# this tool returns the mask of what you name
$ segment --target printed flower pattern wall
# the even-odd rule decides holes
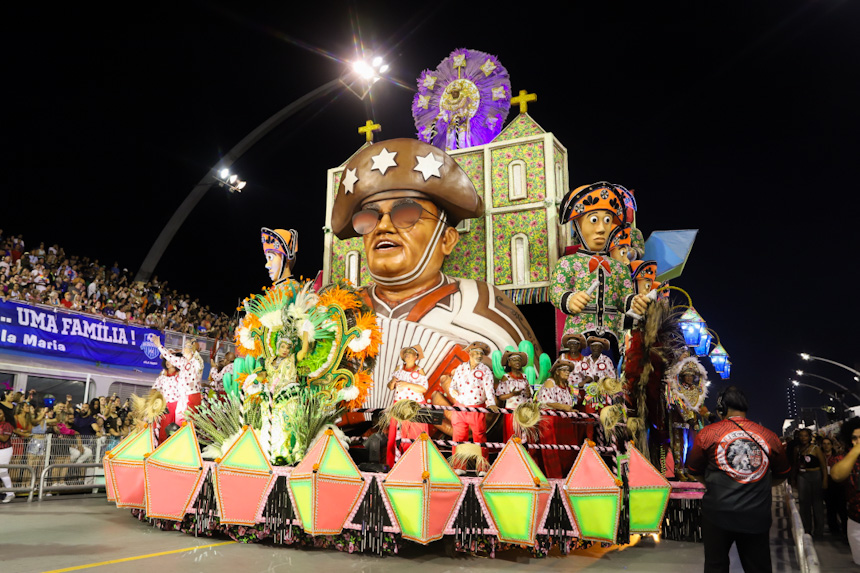
[[[493,140],[496,142],[501,141],[505,141],[546,133],[539,125],[538,126],[530,116],[523,114],[519,114],[514,120],[510,122],[498,136]]]
[[[480,280],[486,280],[486,243],[485,218],[470,219],[470,231],[460,234],[460,238],[453,252],[446,259],[441,270],[452,277]]]
[[[344,241],[338,239],[334,236],[332,246],[331,277],[332,281],[343,278],[347,278],[347,256],[350,251],[357,251],[359,256],[360,264],[360,269],[359,274],[360,280],[360,284],[354,286],[362,286],[370,284],[371,280],[366,264],[366,257],[363,246],[363,241],[360,237],[348,239]],[[333,189],[338,189],[343,172],[333,174]]]
[[[442,271],[449,275],[460,278],[480,280],[486,280],[487,276],[486,259],[486,239],[485,220],[482,216],[470,220],[470,230],[466,232],[461,232],[459,240],[452,253],[446,259],[443,265]],[[483,152],[452,156],[455,160],[467,174],[480,195],[484,198],[484,167]]]
[[[546,196],[546,184],[544,146],[542,141],[529,142],[491,150],[492,171],[491,176],[493,189],[492,194],[494,208],[543,201]],[[526,198],[511,201],[509,185],[509,165],[516,160],[521,160],[525,163]]]
[[[516,234],[523,233],[529,238],[529,276],[531,283],[549,281],[546,213],[542,210],[529,210],[497,214],[493,216],[494,281],[496,285],[509,285],[513,283],[513,276],[511,262],[511,240]]]

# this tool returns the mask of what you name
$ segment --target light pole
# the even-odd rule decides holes
[[[290,117],[317,99],[340,89],[345,88],[362,100],[369,92],[371,87],[389,68],[379,57],[375,57],[370,64],[360,61],[352,64],[352,70],[333,80],[315,89],[289,104],[257,127],[230,150],[192,189],[181,205],[177,209],[151,247],[135,277],[135,281],[147,281],[152,275],[161,257],[175,235],[190,213],[214,183],[224,181],[219,177],[225,169],[229,175],[229,168],[260,140]],[[242,188],[228,181],[231,191],[238,191]],[[355,88],[356,84],[366,84],[366,89],[362,91]]]
[[[806,361],[817,360],[829,363],[840,367],[851,372],[854,376],[855,381],[860,382],[860,371],[859,371],[841,363],[828,359],[811,355],[807,353],[800,353],[801,358]]]
[[[796,374],[799,376],[809,376],[817,378],[828,382],[840,388],[855,397],[860,404],[860,396],[849,389],[843,385],[831,379],[815,374],[801,370],[796,370]]]
[[[791,383],[796,387],[802,386],[818,390],[822,394],[828,395],[831,401],[836,397],[840,404],[840,418],[844,418],[844,414],[846,409],[844,398],[838,392],[829,392],[818,386],[810,384],[802,383],[792,378]]]

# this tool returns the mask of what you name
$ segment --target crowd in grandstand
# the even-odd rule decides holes
[[[69,256],[56,244],[46,247],[44,243],[28,249],[22,236],[5,236],[0,228],[0,299],[52,306],[103,316],[159,330],[168,330],[220,339],[232,339],[237,321],[223,313],[217,314],[190,296],[169,288],[167,281],[159,281],[157,275],[147,282],[134,282],[132,273],[115,262],[110,267],[88,257]]]

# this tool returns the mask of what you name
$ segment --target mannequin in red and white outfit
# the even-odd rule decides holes
[[[468,353],[470,358],[469,363],[463,363],[454,370],[449,388],[449,394],[454,398],[456,406],[476,407],[485,406],[494,411],[498,410],[495,403],[493,374],[490,368],[482,362],[483,358],[491,352],[488,345],[482,342],[474,342],[465,349]],[[472,441],[476,443],[482,443],[486,441],[486,418],[484,413],[456,411],[452,416],[453,433],[452,440],[458,442],[463,442],[467,441],[470,429],[472,434]],[[487,458],[487,450],[482,447],[482,455]]]
[[[587,340],[588,345],[591,350],[591,354],[585,358],[586,366],[582,376],[591,376],[595,382],[599,382],[602,378],[616,378],[616,370],[613,362],[604,352],[609,349],[609,340],[591,335]]]
[[[553,365],[550,371],[550,376],[538,393],[537,398],[543,408],[550,408],[567,412],[575,411],[576,404],[571,394],[571,389],[568,385],[569,374],[575,366],[573,362],[560,358]],[[556,416],[547,416],[540,429],[540,442],[546,444],[577,445],[582,436],[570,419]],[[540,454],[542,467],[546,476],[561,479],[565,477],[575,461],[575,452],[568,450],[541,450]]]
[[[159,336],[152,335],[151,340],[158,348],[163,358],[170,364],[176,368],[175,380],[159,388],[167,401],[168,413],[162,418],[159,438],[162,443],[167,438],[166,427],[172,423],[181,424],[185,418],[185,411],[192,410],[201,403],[201,377],[203,369],[203,361],[198,351],[198,343],[190,338],[184,345],[182,356],[178,356],[172,353],[162,345]]]
[[[522,370],[528,359],[526,353],[506,351],[501,358],[501,365],[508,371],[500,381],[495,391],[495,395],[499,400],[503,400],[505,409],[514,409],[531,398],[532,394],[531,388]],[[504,439],[506,443],[513,434],[513,414],[504,414]]]
[[[404,364],[394,372],[387,388],[395,391],[394,398],[395,403],[401,400],[412,400],[421,404],[427,403],[424,394],[429,387],[428,379],[423,369],[418,366],[417,362],[424,357],[421,345],[414,345],[402,349],[400,355]],[[424,432],[429,432],[429,425],[427,424],[404,421],[400,423],[400,439],[417,439]],[[389,424],[387,448],[387,463],[391,468],[399,456],[396,455],[396,444],[398,428],[398,422],[392,419]],[[403,444],[400,451],[405,451],[410,444]]]

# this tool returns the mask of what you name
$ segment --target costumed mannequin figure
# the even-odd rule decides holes
[[[181,356],[177,356],[163,346],[158,336],[153,334],[149,337],[151,342],[156,345],[162,357],[177,369],[175,381],[162,381],[161,390],[164,394],[167,401],[168,412],[161,421],[160,441],[167,439],[166,427],[172,423],[181,424],[185,419],[187,410],[193,411],[201,402],[201,376],[204,366],[203,360],[198,351],[197,341],[189,338],[185,343]]]
[[[404,400],[409,400],[422,404],[426,403],[424,394],[428,388],[428,382],[426,374],[422,368],[418,365],[418,361],[424,357],[420,344],[401,349],[400,356],[403,363],[393,374],[388,384],[389,390],[394,390],[394,403]],[[389,468],[393,466],[399,456],[396,455],[396,443],[399,423],[400,438],[411,439],[417,439],[423,431],[429,433],[429,425],[408,421],[399,421],[392,419],[389,421],[387,451],[387,461]],[[410,444],[403,444],[402,451],[406,450]]]
[[[604,378],[616,378],[616,372],[615,367],[611,359],[604,352],[608,351],[610,343],[607,339],[594,336],[590,336],[586,341],[591,351],[590,355],[586,356],[584,360],[583,373],[597,382]]]
[[[667,403],[670,407],[672,428],[671,437],[671,450],[673,454],[676,477],[683,481],[690,481],[686,474],[686,453],[690,451],[697,431],[705,426],[699,409],[703,407],[707,394],[707,371],[695,356],[688,356],[675,364],[667,371]]]
[[[261,227],[261,239],[266,261],[266,268],[274,285],[278,285],[287,281],[292,277],[292,269],[296,263],[297,247],[297,230],[273,229]]]
[[[569,412],[575,410],[576,403],[571,393],[571,388],[568,384],[568,378],[577,364],[560,357],[551,367],[550,376],[545,382],[538,393],[536,399],[544,407]],[[580,443],[580,436],[570,419],[556,416],[548,416],[541,421],[540,432],[540,443],[552,444],[571,445]],[[541,450],[540,455],[544,471],[547,477],[556,478],[564,478],[572,466],[575,459],[575,452],[571,450]]]
[[[469,362],[463,363],[454,370],[449,390],[457,406],[476,407],[485,406],[492,410],[497,410],[494,393],[494,380],[492,370],[482,361],[490,352],[489,346],[482,342],[474,342],[465,349],[469,355]],[[452,414],[453,440],[457,442],[466,442],[471,431],[473,443],[486,443],[486,414],[478,412],[465,412],[457,411]],[[481,454],[484,464],[488,465],[486,448],[481,448]],[[454,463],[456,472],[461,475],[465,473],[465,467],[457,467]],[[485,472],[479,468],[479,476]]]
[[[640,261],[638,260],[631,263],[631,277],[634,282],[634,287],[637,294],[646,295],[660,286],[660,283],[656,281],[657,271],[657,265],[656,261]]]
[[[501,365],[505,368],[506,372],[496,387],[495,394],[498,400],[504,401],[504,408],[512,410],[532,397],[531,387],[522,369],[528,363],[528,356],[525,352],[515,351],[505,351],[501,358]],[[513,414],[504,414],[504,441],[507,442],[513,434]]]
[[[618,261],[607,256],[612,232],[626,221],[622,194],[611,183],[599,182],[594,184],[579,187],[567,193],[559,207],[559,217],[562,224],[573,222],[572,233],[581,246],[575,253],[560,258],[553,271],[550,292],[550,302],[567,315],[563,331],[605,337],[610,340],[613,353],[618,356],[618,345],[623,339],[622,333],[633,321],[626,313],[631,310],[642,317],[651,301],[640,295],[635,295],[628,268]]]
[[[359,151],[346,165],[332,209],[331,230],[341,240],[362,236],[372,285],[360,289],[365,302],[375,310],[385,343],[403,347],[422,341],[427,357],[424,363],[432,386],[451,371],[436,370],[452,355],[458,357],[454,364],[465,361],[462,348],[477,340],[492,351],[527,340],[540,349],[535,336],[521,312],[503,292],[483,281],[451,277],[441,272],[442,264],[460,238],[455,227],[461,220],[482,216],[485,207],[468,176],[444,151],[416,139],[395,139],[375,143]],[[394,395],[383,385],[376,385],[364,407],[386,408]],[[380,359],[374,372],[375,379],[386,379],[394,365]]]
[[[631,264],[631,258],[635,260],[636,254],[632,247],[631,228],[628,223],[617,228],[610,241],[609,253],[611,258],[629,267]]]
[[[580,393],[586,378],[590,378],[588,364],[581,352],[587,345],[586,338],[580,334],[574,333],[567,333],[562,338],[562,348],[564,349],[559,357],[564,359],[572,363],[568,380],[568,384],[574,397],[574,403],[578,402]]]

